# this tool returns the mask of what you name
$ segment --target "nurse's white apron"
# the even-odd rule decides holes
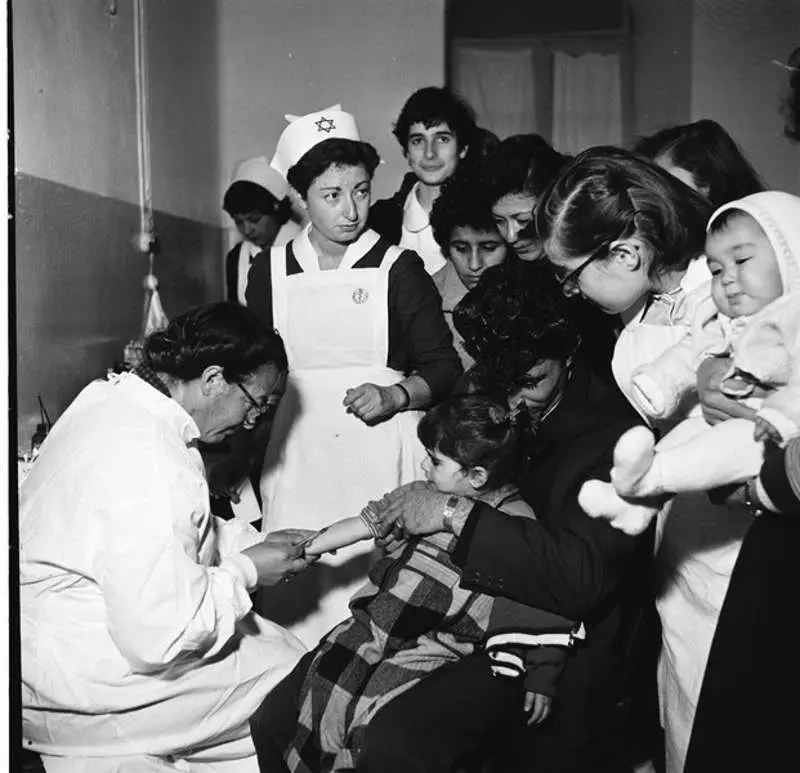
[[[656,603],[662,626],[662,648],[659,661],[659,698],[662,723],[664,727],[667,773],[680,773],[683,769],[700,689],[713,635],[743,537],[752,520],[746,512],[712,505],[705,493],[677,495],[658,513],[656,563],[659,583]],[[634,371],[643,364],[649,363],[681,339],[686,329],[677,320],[671,325],[644,324],[639,313],[620,333],[612,360],[612,370],[619,386],[633,406],[631,379]],[[669,426],[658,426],[664,432],[686,416],[675,416]]]
[[[400,485],[423,477],[421,465],[425,452],[415,433],[421,412],[404,411],[372,427],[346,411],[342,403],[347,389],[368,382],[386,386],[402,380],[404,374],[387,367],[389,322],[388,315],[388,272],[402,251],[389,245],[379,268],[352,268],[379,240],[378,234],[368,230],[347,250],[337,270],[321,270],[305,231],[291,245],[303,273],[286,276],[287,248],[272,250],[273,320],[286,345],[289,363],[288,386],[279,406],[266,455],[261,485],[264,531],[286,528],[320,529],[334,521],[358,514],[370,499],[376,499]],[[363,583],[374,556],[373,542],[365,541],[323,557],[319,563],[287,584],[263,590],[258,606],[269,619],[279,620],[312,648],[326,632],[349,615],[349,598]]]

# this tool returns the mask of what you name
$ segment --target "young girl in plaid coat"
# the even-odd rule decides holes
[[[370,573],[368,583],[350,600],[351,617],[334,628],[313,651],[299,696],[296,734],[284,758],[291,771],[337,771],[354,769],[366,725],[379,709],[438,667],[472,653],[479,645],[488,648],[492,672],[499,678],[525,679],[524,702],[520,706],[529,723],[542,722],[549,714],[556,681],[567,651],[582,628],[573,621],[511,601],[460,588],[460,572],[450,557],[456,538],[448,531],[409,540],[378,562]],[[420,422],[418,434],[429,455],[424,467],[428,485],[443,493],[476,498],[514,516],[534,518],[533,511],[520,497],[513,483],[520,451],[514,416],[489,399],[474,396],[453,399],[430,410]],[[374,534],[381,502],[371,502],[360,515],[334,524],[310,542],[306,551],[313,555]]]

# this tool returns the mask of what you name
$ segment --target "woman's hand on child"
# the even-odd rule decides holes
[[[526,690],[524,700],[524,713],[528,715],[527,724],[529,726],[542,723],[550,715],[552,706],[552,698],[546,695]]]
[[[347,412],[353,414],[366,423],[373,423],[391,416],[399,409],[392,386],[380,386],[370,383],[365,383],[347,390],[343,402]]]
[[[733,418],[743,418],[749,420],[755,420],[755,411],[746,405],[725,395],[721,389],[721,382],[730,372],[732,359],[724,357],[711,357],[704,360],[699,367],[697,373],[697,389],[705,420],[711,425]],[[766,394],[763,389],[755,388],[750,396],[758,397]]]
[[[435,533],[444,529],[444,508],[449,495],[440,493],[427,481],[415,481],[398,488],[384,496],[386,505],[381,514],[381,533],[386,537],[395,527],[395,523],[400,524],[404,535],[421,535]]]
[[[772,440],[776,445],[780,445],[784,442],[780,432],[776,429],[772,423],[760,416],[756,416],[754,420],[755,425],[754,438],[757,441],[761,441]]]

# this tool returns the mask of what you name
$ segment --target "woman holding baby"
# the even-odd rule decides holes
[[[616,494],[664,496],[683,491],[659,509],[657,562],[660,584],[656,601],[664,632],[658,679],[668,771],[740,769],[745,753],[769,754],[763,742],[768,723],[760,721],[769,687],[739,695],[734,711],[742,723],[741,732],[718,731],[714,739],[734,752],[734,767],[724,765],[719,744],[701,744],[699,729],[686,756],[712,640],[743,539],[754,518],[745,506],[711,504],[704,490],[728,481],[723,460],[726,456],[740,465],[731,479],[750,477],[758,471],[766,437],[787,437],[794,420],[785,390],[792,387],[792,347],[796,347],[796,312],[790,294],[795,287],[799,200],[784,193],[758,193],[724,207],[709,220],[712,207],[686,187],[644,161],[617,149],[595,148],[580,155],[563,172],[538,213],[537,225],[567,294],[581,294],[611,313],[619,313],[628,321],[617,343],[612,365],[617,382],[651,426],[663,433],[677,425],[681,440],[690,442],[676,453],[665,452],[677,442],[673,433],[653,449],[653,435],[640,427],[617,445],[613,486],[598,483],[583,490],[582,503],[588,510],[608,515],[617,500],[620,528],[634,530],[624,521],[625,505]],[[704,357],[734,353],[733,367],[719,359],[709,360],[702,370],[717,369],[716,380],[727,377],[726,389],[755,395],[749,381],[765,381],[781,387],[770,394],[757,422],[730,423],[718,432],[733,436],[738,446],[712,441],[713,434],[697,443],[698,432],[710,432],[700,417],[694,373]],[[719,718],[703,711],[708,691],[705,687],[699,715],[704,728],[720,729]],[[755,367],[766,338],[773,354],[765,370]],[[729,400],[736,415],[754,418],[756,409]],[[753,743],[753,723],[763,735]],[[738,693],[733,678],[728,701]],[[755,339],[750,326],[762,321]],[[691,415],[694,429],[682,421]],[[745,743],[731,744],[731,736]]]

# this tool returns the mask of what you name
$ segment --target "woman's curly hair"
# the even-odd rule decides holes
[[[486,269],[476,287],[465,296],[455,309],[453,316],[455,327],[463,338],[466,351],[476,360],[474,380],[492,394],[511,395],[530,369],[542,360],[549,359],[565,362],[574,354],[580,342],[580,337],[569,315],[565,299],[548,263],[544,261],[525,262],[517,261]]]

